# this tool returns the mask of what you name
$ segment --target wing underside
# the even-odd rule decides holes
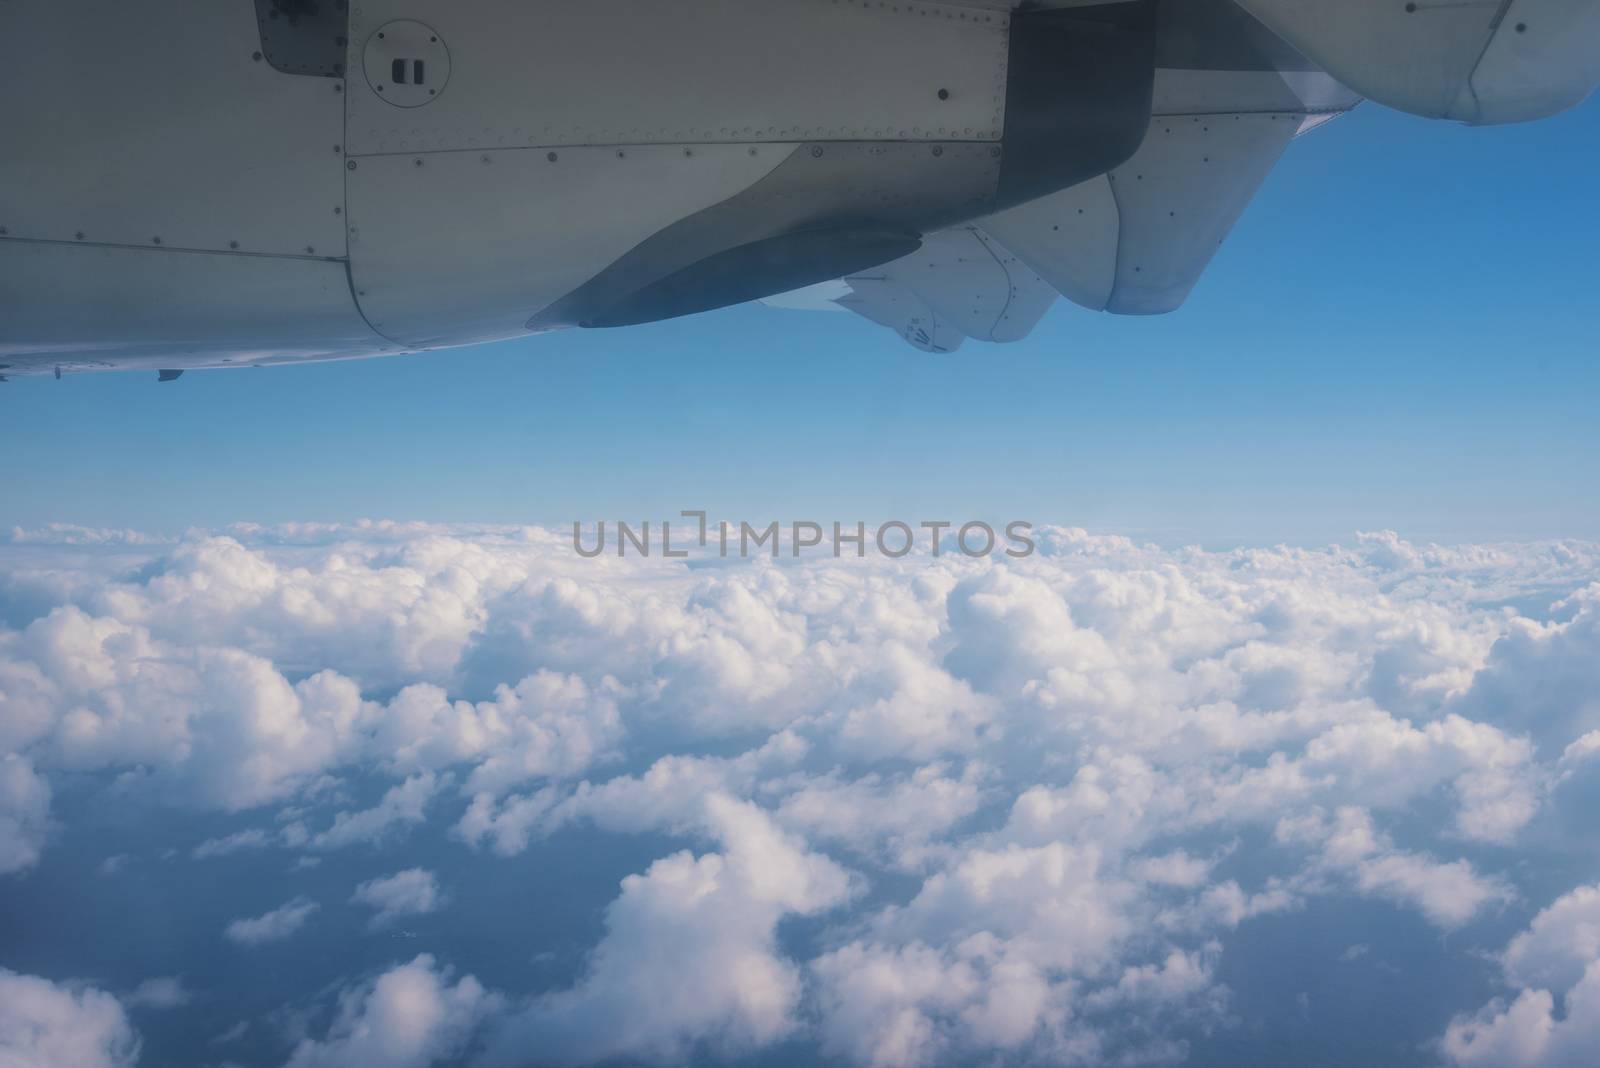
[[[1260,25],[1230,6],[1242,23],[1230,28],[1230,51],[1218,55],[1218,36],[1192,33],[1180,18],[1163,44],[1167,64],[1156,72],[1152,121],[1143,145],[1124,165],[1096,178],[957,229],[929,235],[920,251],[882,268],[769,302],[779,307],[844,307],[894,331],[916,348],[933,353],[952,352],[968,339],[1007,343],[1027,336],[1060,294],[1084,308],[1124,315],[1164,314],[1181,307],[1291,141],[1358,105],[1361,98],[1280,42],[1259,44]],[[1191,0],[1215,9],[1213,0]]]
[[[1016,341],[1028,335],[1056,298],[1056,291],[989,235],[975,228],[962,228],[931,235],[920,250],[882,268],[841,280],[851,289],[835,303],[895,331],[916,348],[932,352],[953,352],[967,339],[994,342]]]

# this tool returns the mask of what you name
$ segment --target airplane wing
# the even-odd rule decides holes
[[[1361,98],[1274,36],[1237,6],[1207,0],[1170,7],[1160,43],[1152,123],[1142,148],[1123,166],[1080,185],[982,220],[979,225],[1069,299],[1092,310],[1134,315],[1168,313],[1182,305],[1292,139],[1356,107]]]
[[[966,340],[966,336],[944,321],[913,291],[902,285],[883,279],[863,278],[850,281],[850,292],[837,300],[836,304],[895,332],[913,347],[925,352],[945,354],[957,351]]]
[[[980,225],[1068,298],[1089,309],[1124,314],[1163,314],[1181,306],[1299,127],[1299,116],[1273,113],[1160,118],[1144,146],[1125,166],[1081,185],[984,220]]]
[[[1239,4],[1350,86],[1378,101],[1420,115],[1478,124],[1517,122],[1549,116],[1585,100],[1600,79],[1600,5],[1579,0],[1510,0],[1502,2],[1447,2],[1399,3],[1389,0],[1238,0]]]
[[[968,339],[1001,343],[1019,340],[1028,335],[1057,298],[1057,291],[990,235],[969,226],[928,235],[919,251],[879,268],[765,301],[772,306],[808,309],[832,307],[847,309],[894,331],[915,348],[932,353],[952,353]]]
[[[928,235],[921,251],[879,269],[834,283],[820,303],[847,308],[894,330],[916,347],[931,352],[952,352],[966,339],[1006,342],[1024,338],[1059,294],[1088,309],[1128,315],[1163,314],[1183,305],[1214,256],[1293,139],[1354,108],[1361,99],[1230,0],[1188,0],[1166,7],[1158,48],[1151,126],[1140,150],[1122,166],[1086,182],[954,230]],[[815,292],[808,303],[785,296],[768,302],[785,306],[819,306]]]

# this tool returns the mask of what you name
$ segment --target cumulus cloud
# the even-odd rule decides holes
[[[47,832],[51,793],[48,782],[37,774],[27,758],[14,754],[0,755],[0,875],[25,869],[38,861]]]
[[[338,813],[329,828],[312,836],[309,841],[310,847],[317,850],[333,850],[359,844],[377,842],[407,826],[424,823],[426,807],[445,782],[432,772],[425,772],[407,778],[404,782],[387,790],[380,801],[370,808]]]
[[[140,1044],[120,1003],[112,995],[92,987],[64,985],[0,968],[0,1063],[10,1068],[131,1068],[138,1061]]]
[[[615,699],[619,686],[606,677],[593,689],[578,677],[539,670],[513,686],[499,685],[493,700],[474,703],[448,700],[443,690],[433,686],[407,687],[376,716],[372,746],[396,769],[447,767],[466,762],[476,764],[467,786],[476,791],[496,793],[530,780],[573,777],[607,758],[622,732]]]
[[[1370,814],[1362,809],[1346,806],[1329,818],[1319,811],[1281,821],[1276,831],[1279,841],[1314,845],[1319,851],[1318,862],[1324,870],[1348,878],[1359,891],[1415,905],[1435,924],[1450,929],[1464,924],[1489,905],[1510,900],[1511,892],[1501,880],[1485,877],[1464,861],[1442,862],[1431,857],[1395,848],[1386,836],[1376,831]]]
[[[386,926],[441,907],[444,860],[393,858],[424,843],[480,853],[462,871],[519,863],[540,871],[552,852],[620,837],[649,854],[610,876],[590,945],[562,947],[572,968],[505,985],[501,965],[421,956],[372,980],[346,979],[327,1028],[295,1011],[293,1064],[425,1064],[485,1053],[495,1063],[661,1062],[756,1053],[787,1042],[839,1063],[908,1068],[950,1062],[1129,1064],[1181,1061],[1193,1037],[1230,1024],[1233,995],[1221,979],[1244,926],[1292,921],[1323,899],[1360,899],[1405,923],[1446,932],[1463,968],[1495,950],[1507,997],[1460,1015],[1438,1048],[1462,1063],[1556,1064],[1589,1037],[1591,891],[1574,891],[1530,850],[1570,847],[1600,789],[1600,548],[1575,542],[1504,546],[1418,546],[1388,531],[1329,548],[1168,549],[1066,529],[1040,529],[1035,558],[694,562],[576,558],[564,535],[537,529],[372,523],[233,528],[167,540],[63,528],[13,534],[0,566],[0,870],[25,879],[74,827],[61,814],[113,803],[206,813],[203,830],[177,844],[218,875],[252,849],[294,848],[323,869],[382,862],[332,890],[366,911],[331,909],[316,922]],[[262,902],[230,909],[226,937],[245,946],[289,937],[309,922],[317,903],[302,896],[253,919]],[[1529,926],[1510,946],[1481,943],[1496,917]],[[514,914],[492,918],[514,947],[524,926]],[[127,1003],[155,1008],[162,990],[137,988]],[[494,995],[450,966],[497,976]]]
[[[592,953],[584,976],[574,987],[538,999],[509,1024],[496,1043],[493,1064],[524,1064],[532,1049],[540,1061],[579,1065],[623,1056],[656,1061],[679,1060],[700,1042],[730,1054],[783,1040],[797,1028],[802,985],[799,967],[778,950],[775,928],[785,916],[814,914],[844,902],[851,891],[848,872],[779,830],[765,813],[752,804],[715,794],[703,801],[703,831],[720,843],[721,851],[697,856],[686,851],[658,860],[643,874],[624,879],[621,896],[607,910],[607,934]]]
[[[498,1010],[502,1000],[469,975],[453,981],[450,969],[438,966],[432,956],[425,954],[381,974],[375,981],[343,991],[338,1012],[325,1037],[300,1041],[285,1068],[424,1068],[456,1057],[466,1049],[480,1021]]]
[[[1472,716],[1505,721],[1531,733],[1553,756],[1600,726],[1600,581],[1552,606],[1556,615],[1569,617],[1561,621],[1513,620],[1493,647],[1468,692],[1459,697],[1459,707]]]
[[[1496,1068],[1577,1068],[1594,1063],[1595,1051],[1600,1048],[1600,886],[1586,886],[1567,893],[1538,914],[1527,929],[1514,938],[1500,957],[1506,981],[1519,989],[1509,1002],[1498,998],[1474,1014],[1460,1016],[1451,1023],[1440,1046],[1451,1061],[1461,1065],[1492,1065]]]
[[[300,930],[319,907],[316,903],[304,898],[297,898],[258,917],[237,919],[228,924],[224,934],[230,940],[243,946],[255,946],[287,939]]]
[[[190,855],[195,859],[209,859],[229,856],[239,852],[266,848],[273,841],[266,831],[258,828],[253,828],[220,837],[208,839],[195,846]]]
[[[352,897],[352,902],[378,910],[370,923],[375,927],[383,927],[402,917],[426,914],[439,909],[446,899],[433,872],[414,867],[387,877],[370,880],[359,885]]]
[[[1565,989],[1577,984],[1590,964],[1600,959],[1600,886],[1585,886],[1564,895],[1536,916],[1527,930],[1515,937],[1504,952],[1503,960],[1508,978],[1521,985]]]

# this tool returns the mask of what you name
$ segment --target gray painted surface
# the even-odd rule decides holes
[[[359,9],[291,0],[178,0],[134,6],[118,0],[12,0],[0,5],[0,63],[22,91],[0,99],[0,358],[9,374],[156,366],[175,369],[359,356],[481,342],[570,325],[627,323],[697,311],[847,274],[861,279],[860,309],[934,351],[962,333],[1005,341],[1037,306],[1020,264],[1078,302],[1124,314],[1164,311],[1180,303],[1289,138],[1356,104],[1355,88],[1409,110],[1482,122],[1538,117],[1578,100],[1600,80],[1600,0],[1508,0],[1443,6],[1309,0],[1061,0],[1014,11],[1010,0],[681,0],[365,0]],[[875,255],[894,261],[992,217],[975,238],[1018,273],[956,258],[943,270],[898,270],[895,285],[865,275]],[[1029,309],[1004,329],[983,324],[990,308]]]

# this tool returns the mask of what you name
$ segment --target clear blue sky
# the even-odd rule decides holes
[[[1296,143],[1183,312],[1159,320],[1114,319],[1061,303],[1027,342],[929,358],[856,317],[749,307],[630,330],[555,335],[418,357],[294,368],[193,373],[171,386],[143,373],[13,381],[0,387],[0,526],[59,521],[165,530],[238,521],[394,519],[530,522],[659,517],[697,506],[736,519],[1027,519],[1125,531],[1168,541],[1321,541],[1384,526],[1418,538],[1600,536],[1600,210],[1600,101],[1537,126],[1478,130],[1409,118],[1372,105]]]

